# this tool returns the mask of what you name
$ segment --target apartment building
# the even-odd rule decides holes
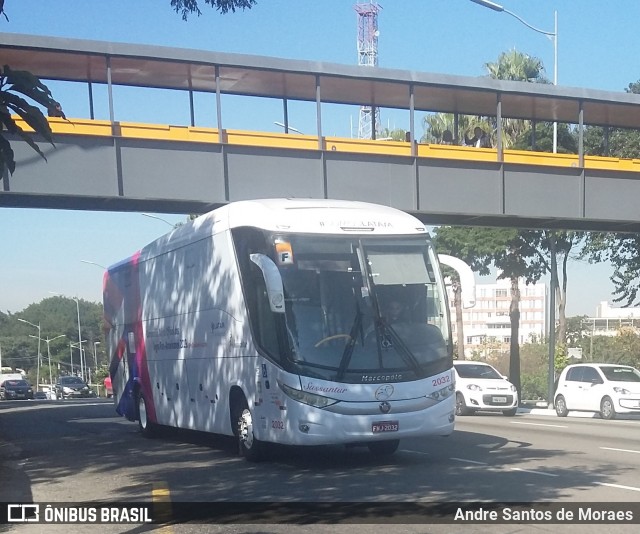
[[[585,318],[583,324],[588,331],[594,336],[602,335],[612,336],[617,334],[621,328],[629,327],[640,331],[640,308],[635,307],[611,307],[607,301],[601,301],[597,307],[595,316]]]
[[[508,349],[511,339],[511,330],[509,312],[511,300],[511,281],[499,279],[494,283],[482,284],[476,284],[476,306],[469,309],[463,309],[463,329],[465,341],[465,353],[468,358],[475,352],[480,352],[490,346],[494,348],[498,347]],[[545,336],[548,329],[547,321],[548,293],[547,285],[540,283],[527,285],[522,278],[519,283],[520,293],[520,322],[519,339],[520,343],[528,342],[533,334],[539,339]],[[456,311],[453,302],[453,292],[448,288],[454,340],[457,339],[457,324]]]

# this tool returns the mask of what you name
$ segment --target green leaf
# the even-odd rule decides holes
[[[0,114],[0,122],[9,133],[16,133],[19,128],[13,119],[11,115]]]
[[[38,146],[33,139],[31,135],[24,132],[21,128],[17,127],[15,134],[17,135],[31,147],[35,151],[46,161],[48,161],[45,155]]]
[[[4,171],[6,167],[12,175],[15,170],[15,166],[14,153],[8,141],[4,137],[0,136],[0,181],[4,176]]]
[[[18,115],[37,133],[43,136],[49,142],[53,145],[52,131],[46,118],[39,108],[35,107],[19,96],[6,93],[5,98],[8,108],[12,110]]]
[[[13,70],[6,64],[4,68],[6,83],[11,86],[9,90],[15,92],[20,93],[28,97],[47,108],[51,107],[55,102],[52,97],[51,93],[47,86],[40,81],[36,76],[27,71],[17,71]]]

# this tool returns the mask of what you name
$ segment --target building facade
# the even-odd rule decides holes
[[[633,328],[640,331],[640,308],[624,307],[617,308],[611,307],[607,301],[603,301],[597,306],[595,317],[588,317],[583,320],[585,327],[590,331],[592,336],[604,335],[609,336],[614,336],[623,328]]]
[[[465,342],[465,355],[468,359],[475,354],[481,355],[488,350],[508,350],[511,339],[511,327],[509,313],[511,301],[511,281],[499,279],[494,283],[484,284],[476,284],[476,307],[462,310],[463,320],[463,331]],[[519,280],[520,297],[520,316],[519,343],[526,343],[534,336],[538,339],[543,338],[548,330],[547,320],[548,292],[547,285],[541,283],[526,285],[524,279]],[[457,320],[452,291],[450,287],[448,289],[454,339],[457,339]]]

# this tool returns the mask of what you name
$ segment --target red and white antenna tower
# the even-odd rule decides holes
[[[358,65],[363,66],[378,66],[378,39],[379,35],[378,24],[378,13],[381,8],[379,4],[371,1],[366,3],[359,3],[353,6],[357,14],[358,24],[358,38],[357,42],[358,58]],[[380,131],[380,115],[379,108],[368,106],[361,106],[359,116],[359,120],[358,137],[364,139],[375,139]]]

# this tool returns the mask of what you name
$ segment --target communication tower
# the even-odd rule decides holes
[[[358,3],[354,7],[357,14],[358,26],[358,37],[357,41],[358,59],[358,65],[363,66],[378,66],[378,39],[379,35],[378,24],[378,13],[381,8],[379,4],[371,1],[366,3]],[[379,108],[368,106],[361,106],[359,114],[359,120],[358,137],[364,139],[374,139],[379,136],[380,128],[380,115]]]

